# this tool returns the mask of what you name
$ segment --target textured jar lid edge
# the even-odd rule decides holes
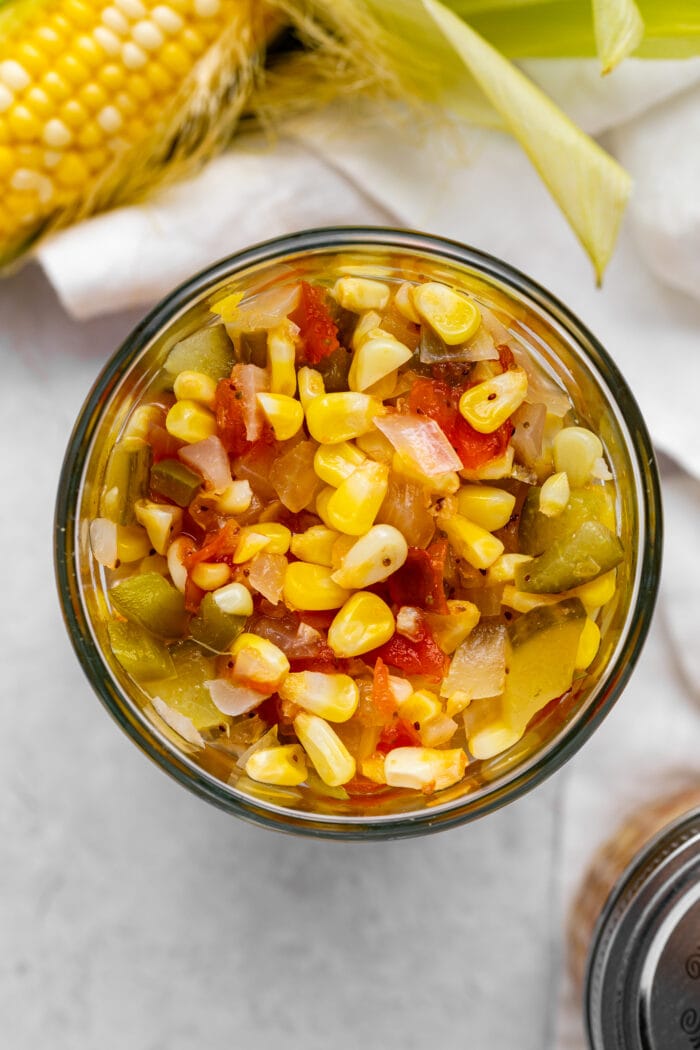
[[[649,987],[643,988],[643,980],[654,982],[646,956],[653,944],[657,962],[663,953],[664,941],[670,937],[675,924],[664,933],[662,916],[686,897],[693,883],[700,888],[700,807],[681,816],[663,828],[633,857],[612,888],[593,932],[585,977],[584,1006],[586,1032],[591,1050],[676,1050],[692,1050],[700,1045],[700,924],[695,939],[696,955],[691,956],[689,963],[697,959],[697,971],[692,978],[699,980],[697,992],[698,1006],[681,1012],[675,1043],[660,1043],[648,1027]]]

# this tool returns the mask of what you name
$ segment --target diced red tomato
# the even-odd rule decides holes
[[[513,431],[513,425],[508,420],[492,434],[482,434],[473,429],[460,413],[458,407],[459,398],[467,385],[454,387],[443,381],[420,378],[414,383],[409,396],[409,406],[412,411],[427,415],[438,423],[462,461],[464,468],[475,469],[504,454]]]
[[[327,644],[323,643],[319,650],[312,656],[306,657],[290,657],[290,667],[292,672],[311,671],[326,673],[333,673],[340,670],[338,659],[331,648]]]
[[[188,612],[196,613],[198,611],[205,592],[195,584],[188,574],[185,583],[185,589],[184,593],[185,601],[185,607]]]
[[[237,546],[240,527],[234,519],[230,519],[212,536],[208,538],[199,550],[195,550],[185,556],[185,564],[189,573],[196,564],[202,561],[220,561],[233,554]]]
[[[221,379],[217,385],[214,408],[216,417],[218,435],[227,451],[231,456],[240,456],[251,447],[246,435],[243,395],[233,379]]]
[[[397,704],[390,687],[388,670],[383,660],[379,656],[375,663],[374,669],[372,695],[372,701],[378,715],[380,715],[387,721],[392,718],[397,708]]]
[[[409,674],[419,674],[438,679],[443,676],[448,658],[440,648],[425,620],[421,618],[418,628],[418,638],[410,639],[397,633],[386,643],[374,652],[375,656],[380,657],[384,662]]]
[[[436,541],[426,550],[410,546],[405,564],[389,578],[388,585],[391,601],[399,605],[417,606],[427,611],[441,613],[448,613],[444,589],[444,564],[448,546],[446,541]]]
[[[503,344],[497,347],[501,368],[505,371],[514,366],[514,356],[510,348],[507,345]]]
[[[420,736],[413,726],[402,718],[396,718],[382,729],[376,748],[378,752],[385,755],[391,750],[402,747],[408,747],[421,746]]]
[[[305,281],[301,281],[300,304],[290,316],[290,320],[298,326],[303,347],[303,360],[309,364],[316,364],[339,348],[338,329],[325,303],[323,291]]]

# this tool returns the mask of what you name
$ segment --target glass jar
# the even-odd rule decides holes
[[[648,630],[656,594],[661,552],[661,517],[658,478],[650,439],[635,401],[613,361],[580,322],[548,292],[501,261],[460,244],[421,234],[378,228],[331,228],[298,233],[251,248],[219,263],[177,289],[144,319],[106,366],[86,402],[71,437],[60,482],[56,518],[56,568],[64,614],[76,652],[98,696],[125,731],[160,766],[196,793],[230,812],[268,826],[296,832],[351,839],[398,837],[442,829],[487,813],[535,786],[576,751],[609,711],[627,681]],[[469,765],[464,781],[432,796],[394,792],[358,813],[358,805],[331,798],[308,799],[291,792],[244,793],[228,782],[220,757],[212,748],[197,756],[145,713],[143,704],[106,644],[104,587],[90,555],[88,532],[108,454],[134,404],[158,372],[169,346],[206,323],[212,303],[240,289],[320,272],[340,255],[361,271],[391,281],[399,262],[425,277],[467,288],[483,305],[508,309],[514,336],[566,390],[573,403],[601,437],[616,480],[619,530],[628,557],[619,569],[616,597],[604,608],[601,649],[577,691],[539,713],[517,744],[494,758]]]
[[[677,791],[642,808],[626,821],[598,852],[584,878],[571,911],[568,943],[571,976],[583,1000],[586,1027],[591,1050],[689,1050],[700,1047],[700,780],[696,773]]]

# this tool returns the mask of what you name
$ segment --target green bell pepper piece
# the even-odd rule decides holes
[[[202,731],[230,722],[230,718],[216,708],[204,683],[217,677],[214,657],[205,655],[197,645],[190,640],[174,645],[170,651],[174,669],[174,675],[163,680],[150,682],[148,688],[151,695],[160,697],[169,706],[183,715],[191,719],[196,729]]]
[[[151,489],[156,493],[170,500],[180,507],[187,507],[197,494],[202,485],[202,477],[177,460],[173,459],[165,459],[152,466],[150,474],[150,481]]]
[[[177,342],[170,351],[164,363],[164,369],[173,378],[185,370],[200,372],[216,380],[229,376],[236,361],[235,350],[223,324],[218,324],[200,330]]]
[[[175,668],[167,647],[160,641],[150,636],[138,624],[122,621],[109,621],[108,630],[110,646],[114,656],[124,669],[137,680],[149,681],[154,679],[167,678],[175,673]]]
[[[623,560],[624,552],[620,539],[604,525],[597,521],[590,520],[583,522],[575,532],[555,541],[546,551],[531,561],[517,566],[515,572],[515,585],[519,590],[536,593],[556,594],[586,583],[611,570]]]
[[[243,632],[246,621],[246,616],[229,614],[222,611],[211,593],[207,593],[202,600],[198,614],[190,622],[190,634],[198,642],[218,654],[227,652],[232,642]]]
[[[550,702],[566,693],[572,686],[578,645],[586,620],[586,611],[579,598],[569,598],[552,605],[540,606],[521,616],[507,628],[507,672],[503,700],[504,717],[513,730],[522,733],[535,714]]]
[[[239,337],[240,355],[242,363],[251,363],[259,367],[265,368],[267,365],[267,330],[258,330],[249,332],[242,332]]]
[[[534,487],[529,490],[521,512],[519,531],[519,552],[535,556],[541,554],[550,548],[554,542],[574,532],[586,521],[598,521],[613,531],[615,527],[615,513],[611,491],[605,485],[597,485],[586,488],[572,490],[568,504],[560,514],[550,518],[539,511],[540,487]]]
[[[184,596],[157,572],[148,572],[126,578],[114,586],[109,593],[111,604],[130,622],[135,623],[160,638],[166,639],[181,637],[186,630],[189,617],[184,605]]]

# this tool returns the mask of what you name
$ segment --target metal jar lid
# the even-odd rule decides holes
[[[585,1004],[587,1032],[592,1050],[700,1050],[700,809],[696,809],[667,826],[635,857],[610,894],[595,931],[586,973]]]

